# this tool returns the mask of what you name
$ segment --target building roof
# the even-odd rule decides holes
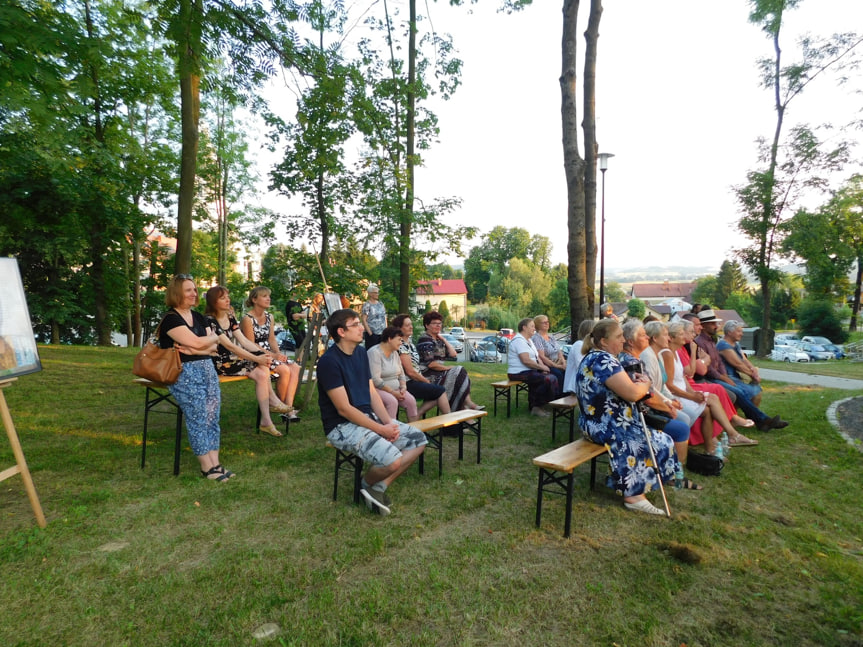
[[[467,294],[467,289],[463,279],[434,279],[430,281],[422,280],[417,282],[417,294],[429,295],[432,294],[436,295],[445,294]]]
[[[631,297],[642,299],[659,299],[680,298],[686,301],[690,301],[690,297],[696,286],[696,281],[676,282],[663,281],[665,282],[643,283],[633,283]]]

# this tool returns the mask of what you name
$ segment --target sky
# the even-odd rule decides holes
[[[600,151],[614,154],[605,176],[605,269],[652,266],[719,266],[743,240],[734,227],[739,215],[732,190],[757,163],[755,138],[771,136],[775,125],[771,94],[759,86],[756,59],[772,55],[772,43],[749,21],[747,0],[665,0],[659,3],[636,0],[606,1],[601,21],[597,69],[597,135]],[[482,0],[477,5],[452,8],[443,0],[419,6],[431,15],[431,29],[452,35],[459,56],[464,62],[462,84],[451,100],[431,105],[439,118],[440,141],[425,153],[424,167],[417,172],[416,190],[419,197],[460,196],[463,207],[446,218],[450,224],[471,224],[488,233],[495,226],[520,227],[552,239],[552,263],[566,262],[566,195],[560,123],[561,0],[539,0],[519,14],[496,14],[497,0]],[[863,3],[848,0],[806,0],[787,16],[782,50],[791,57],[797,35],[809,31],[816,36],[863,28]],[[861,98],[831,82],[820,82],[799,96],[788,111],[785,128],[797,123],[846,122],[860,116]],[[581,0],[578,32],[586,28],[589,0]],[[584,41],[580,37],[578,70],[582,72]],[[599,176],[597,213],[600,217],[602,180]],[[844,172],[843,178],[861,170],[859,165]],[[462,259],[449,255],[447,262],[460,265]],[[825,200],[812,195],[813,207]]]

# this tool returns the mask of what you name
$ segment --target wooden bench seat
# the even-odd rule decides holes
[[[458,434],[459,448],[458,459],[463,461],[463,449],[465,432],[477,438],[477,464],[481,463],[481,428],[482,418],[489,414],[484,410],[462,410],[419,420],[409,423],[425,433],[430,447],[438,451],[439,475],[442,475],[442,456],[443,448],[442,441],[444,430],[451,427],[455,427]],[[424,473],[424,453],[420,456],[419,463],[420,474]]]
[[[565,538],[570,536],[572,512],[572,502],[574,486],[574,469],[587,461],[591,461],[590,482],[591,489],[595,488],[596,468],[596,459],[607,452],[606,446],[596,444],[584,439],[580,439],[539,456],[533,459],[533,464],[539,468],[536,515],[536,526],[540,528],[543,497],[543,493],[562,494],[566,496],[566,506],[564,532]]]
[[[552,410],[552,440],[556,441],[556,425],[559,418],[562,418],[569,421],[569,442],[575,441],[575,419],[579,404],[577,396],[573,395],[568,395],[548,403]]]
[[[487,411],[468,410],[448,413],[408,423],[424,432],[429,446],[438,451],[439,476],[442,475],[442,461],[443,433],[445,429],[455,427],[459,438],[459,460],[463,460],[463,439],[465,433],[473,435],[477,438],[477,465],[481,459],[481,422],[483,417],[489,415]],[[354,503],[359,503],[362,473],[364,462],[362,458],[349,451],[340,449],[327,442],[326,446],[336,449],[336,456],[334,478],[333,501],[337,500],[339,478],[341,471],[354,472],[352,477],[354,488],[353,497]],[[424,474],[424,453],[420,455],[418,462],[420,474]]]
[[[499,398],[506,400],[506,407],[507,417],[510,418],[511,389],[515,386],[515,405],[517,410],[519,405],[519,392],[528,392],[528,384],[519,380],[507,380],[495,381],[491,385],[494,391],[494,415],[497,416],[497,406]]]
[[[149,416],[150,412],[176,414],[175,432],[174,465],[173,472],[175,476],[179,474],[179,466],[182,436],[182,427],[183,413],[168,389],[169,385],[144,378],[134,378],[133,383],[146,388],[144,420],[142,442],[141,469],[145,468]],[[219,376],[219,384],[248,380],[247,376]],[[163,411],[154,408],[163,401],[171,406],[174,410]],[[255,408],[257,413],[256,430],[259,430],[261,419],[260,408],[255,400]],[[289,429],[289,421],[285,416],[285,436]]]

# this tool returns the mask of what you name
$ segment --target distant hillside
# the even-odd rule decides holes
[[[719,266],[670,266],[666,267],[654,266],[640,266],[642,267],[619,268],[605,268],[605,280],[621,283],[668,281],[681,281],[692,280],[706,276],[715,275],[719,270]]]

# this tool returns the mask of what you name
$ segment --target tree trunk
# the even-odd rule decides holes
[[[587,292],[589,310],[593,313],[596,269],[597,243],[596,228],[597,161],[598,147],[596,135],[596,112],[595,103],[597,51],[599,34],[599,25],[603,9],[601,0],[591,0],[588,27],[585,33],[586,47],[585,51],[583,100],[584,110],[583,126],[584,136],[584,163],[585,173],[584,184],[585,226],[585,270],[586,282],[589,288]],[[573,327],[579,323],[573,320]]]
[[[579,0],[564,0],[563,9],[561,92],[562,138],[564,157],[564,167],[567,186],[568,202],[567,212],[568,222],[568,290],[570,302],[570,316],[573,327],[577,327],[580,321],[593,317],[587,292],[593,287],[587,285],[586,260],[584,170],[584,162],[580,156],[578,142],[577,104],[576,100],[577,18]]]
[[[177,246],[175,260],[175,273],[191,273],[191,259],[192,227],[199,134],[198,128],[200,111],[200,82],[198,57],[201,50],[200,41],[200,30],[195,28],[194,22],[202,15],[201,0],[180,0],[180,6],[182,29],[182,36],[178,45],[181,104],[181,120],[182,136],[180,182],[178,198],[177,229]]]
[[[405,201],[401,214],[399,248],[399,268],[400,272],[399,293],[399,312],[409,312],[410,282],[411,231],[415,191],[414,187],[415,169],[415,116],[416,94],[416,36],[417,32],[416,19],[416,0],[410,0],[407,103],[406,126],[406,178]]]
[[[859,255],[857,259],[857,272],[856,276],[854,297],[852,309],[852,313],[849,326],[849,331],[854,333],[857,329],[857,321],[859,313],[861,301],[861,284],[863,284],[863,255]]]

